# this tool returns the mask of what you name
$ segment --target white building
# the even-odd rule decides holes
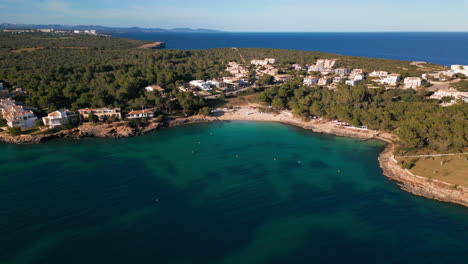
[[[35,126],[35,122],[37,118],[32,111],[28,110],[26,110],[21,106],[12,106],[5,109],[4,108],[3,115],[4,117],[7,121],[7,125],[10,127],[18,127],[22,129],[26,129],[31,128]]]
[[[258,66],[264,66],[270,64],[274,64],[278,62],[279,61],[273,58],[267,58],[263,60],[259,60],[257,59],[251,60],[251,64]]]
[[[251,60],[251,64],[258,66],[264,66],[268,64],[268,62],[264,60],[260,60],[256,59],[255,60]]]
[[[206,83],[213,87],[219,88],[220,89],[224,89],[228,87],[228,84],[226,82],[217,80],[208,80]]]
[[[74,30],[74,32],[73,30],[74,34],[78,34],[82,33],[78,30]]]
[[[276,82],[285,82],[294,78],[294,76],[293,75],[285,74],[281,74],[283,75],[278,75],[274,76],[275,83]]]
[[[265,61],[266,61],[270,64],[274,64],[280,62],[274,58],[266,58]]]
[[[52,128],[60,126],[65,124],[68,122],[78,123],[82,121],[81,116],[82,115],[77,112],[75,112],[64,109],[65,110],[57,111],[48,114],[48,116],[42,118],[44,125],[50,128]]]
[[[24,109],[23,106],[16,105],[16,101],[11,99],[0,99],[0,112],[7,121],[7,125],[10,127],[18,127],[22,129],[26,129],[31,128],[35,126],[35,122],[37,118],[32,111]]]
[[[454,73],[460,73],[465,75],[468,76],[468,65],[451,65],[451,71]]]
[[[423,80],[421,78],[417,77],[408,77],[404,79],[404,87],[407,89],[414,89],[421,86],[423,84]]]
[[[204,91],[212,91],[211,85],[206,82],[203,80],[193,80],[192,82],[191,80],[189,84]]]
[[[354,80],[346,80],[345,84],[350,86],[354,86],[360,83],[360,80],[352,79]]]
[[[386,77],[390,74],[388,72],[382,71],[374,71],[370,73],[369,76],[372,77],[376,77],[380,78],[382,77]]]
[[[437,91],[429,98],[436,99],[441,99],[444,97],[453,97],[456,101],[457,99],[461,99],[466,103],[468,103],[468,92],[460,92],[454,89],[442,89]]]
[[[86,108],[82,109],[77,110],[84,118],[88,118],[92,114],[98,117],[99,120],[104,120],[108,118],[121,119],[122,119],[121,109],[119,108]]]
[[[146,109],[142,110],[132,110],[132,111],[128,113],[126,117],[129,119],[149,118],[153,118],[154,116],[154,111]]]
[[[354,80],[361,81],[365,79],[365,76],[362,74],[356,74],[352,76],[351,77],[350,79]]]
[[[306,77],[305,79],[304,77],[303,84],[309,86],[316,85],[318,83],[319,79],[315,77]]]
[[[153,85],[145,87],[145,90],[148,92],[152,92],[156,91],[159,92],[161,96],[164,96],[165,94],[165,89],[157,85]]]
[[[336,64],[336,60],[323,59],[319,59],[318,61],[317,59],[316,65],[319,66],[323,66],[325,68],[333,68]]]
[[[316,65],[311,65],[310,67],[309,65],[308,72],[320,72],[324,70],[325,68],[324,66]]]
[[[341,82],[343,79],[343,77],[339,76],[337,76],[333,78],[333,83],[337,84]]]
[[[298,71],[302,70],[302,66],[299,64],[292,64],[292,68],[297,71]]]
[[[326,77],[321,77],[318,82],[318,85],[323,86],[325,86],[331,83],[332,80],[330,78]]]
[[[343,76],[347,75],[350,71],[349,69],[345,68],[337,68],[339,69],[335,69],[335,74],[338,75]]]
[[[391,74],[387,76],[386,77],[381,79],[380,82],[384,84],[387,84],[392,86],[396,86],[399,81],[401,81],[401,75],[399,74]]]

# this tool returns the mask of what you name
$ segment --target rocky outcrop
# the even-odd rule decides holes
[[[75,128],[68,130],[64,130],[51,134],[29,135],[12,136],[5,133],[0,133],[0,140],[8,143],[17,144],[38,144],[50,140],[60,138],[66,138],[77,139],[93,137],[108,138],[120,138],[137,136],[157,130],[160,126],[160,123],[151,123],[146,126],[133,128],[129,127],[123,122],[119,122],[117,123],[96,125],[87,123]]]
[[[391,143],[381,154],[379,157],[379,163],[383,171],[384,175],[398,182],[399,186],[404,190],[416,195],[445,202],[450,202],[460,204],[468,207],[468,188],[444,182],[415,175],[400,166],[393,155],[394,147]]]

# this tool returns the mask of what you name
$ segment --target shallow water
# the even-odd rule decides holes
[[[463,207],[417,197],[403,191],[383,176],[377,162],[377,156],[383,149],[383,143],[321,135],[283,124],[246,122],[225,122],[184,126],[167,129],[145,136],[117,140],[105,139],[90,139],[78,141],[63,140],[32,146],[0,145],[0,264],[31,263],[314,263],[460,263],[467,257],[468,231],[468,210]]]

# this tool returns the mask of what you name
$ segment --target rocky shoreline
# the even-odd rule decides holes
[[[212,117],[195,116],[170,120],[165,123],[151,123],[145,127],[139,127],[133,128],[126,126],[124,122],[98,125],[89,124],[85,124],[73,129],[61,131],[47,135],[31,135],[11,136],[4,133],[0,133],[0,141],[16,144],[36,144],[45,142],[53,139],[64,138],[77,139],[94,137],[107,138],[118,138],[131,137],[141,135],[155,131],[163,127],[168,127],[206,122],[225,121],[243,121],[278,122],[292,125],[307,129],[317,133],[321,133],[344,137],[358,138],[364,140],[374,139],[386,142],[387,146],[384,151],[380,154],[378,159],[384,175],[390,179],[395,180],[402,189],[416,195],[445,202],[449,202],[463,205],[468,207],[468,188],[415,175],[407,170],[402,168],[394,158],[393,153],[397,139],[394,135],[383,132],[339,126],[333,123],[316,120],[310,120],[306,121],[293,117],[291,113],[285,111],[279,114],[265,113],[246,108],[241,111],[226,112],[221,115]]]
[[[118,138],[131,137],[141,135],[158,130],[161,126],[161,123],[151,123],[147,126],[133,128],[126,126],[124,122],[118,122],[110,124],[101,124],[97,125],[86,123],[76,128],[68,130],[64,130],[49,134],[29,135],[12,136],[4,133],[0,133],[0,141],[13,144],[37,144],[56,139],[64,138],[71,139],[78,139],[95,137],[104,138]]]
[[[379,156],[379,164],[382,169],[385,176],[393,180],[397,181],[400,188],[413,194],[416,195],[445,202],[449,202],[459,204],[468,207],[468,188],[454,184],[447,183],[442,181],[427,178],[415,175],[406,169],[403,169],[398,163],[393,154],[394,150],[394,144],[389,144]]]

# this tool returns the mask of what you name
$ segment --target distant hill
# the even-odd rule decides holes
[[[52,28],[56,30],[96,30],[102,33],[108,32],[111,33],[117,33],[140,32],[180,32],[203,33],[216,33],[221,31],[209,29],[176,28],[174,29],[150,28],[130,27],[127,28],[121,27],[109,27],[97,25],[78,25],[74,26],[72,25],[50,24],[46,25],[36,24],[18,24],[2,23],[0,25],[0,29],[50,29]]]

